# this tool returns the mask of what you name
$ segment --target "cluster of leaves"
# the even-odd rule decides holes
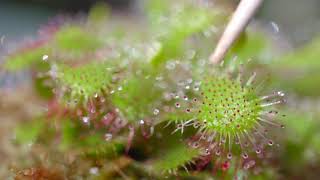
[[[85,22],[67,22],[47,37],[36,47],[25,49],[9,56],[3,67],[9,71],[17,71],[30,68],[34,75],[34,81],[40,94],[47,94],[48,110],[40,117],[19,126],[16,130],[16,143],[43,147],[38,154],[47,153],[46,158],[32,164],[20,165],[39,167],[32,170],[28,169],[19,172],[18,176],[28,171],[31,178],[43,171],[47,175],[53,174],[63,178],[87,178],[96,179],[137,177],[150,177],[161,180],[164,173],[168,177],[177,176],[188,177],[187,171],[199,179],[208,178],[213,174],[218,177],[247,177],[251,172],[247,169],[252,169],[254,174],[261,168],[265,169],[251,178],[269,178],[277,174],[273,166],[263,167],[267,164],[272,164],[272,160],[265,151],[263,144],[274,145],[272,140],[251,139],[261,114],[265,111],[272,112],[267,116],[274,115],[274,111],[263,107],[268,105],[259,100],[259,87],[252,86],[253,76],[247,82],[243,82],[243,77],[250,75],[236,71],[237,67],[251,59],[257,60],[246,67],[249,71],[265,62],[270,49],[267,38],[256,32],[248,32],[237,42],[226,57],[222,70],[209,65],[207,59],[214,46],[225,15],[220,14],[221,9],[190,0],[184,1],[155,0],[145,3],[146,17],[143,22],[135,20],[134,23],[120,19],[115,20],[110,17],[106,7],[101,4],[93,8]],[[310,60],[315,58],[312,54],[314,47],[309,47],[300,52],[283,58],[259,69],[263,73],[271,71],[269,67],[284,68],[288,63],[292,68],[310,64],[298,61],[307,53]],[[301,84],[297,85],[296,80],[286,81],[273,73],[271,86],[283,88],[290,87],[296,92],[303,93],[307,89],[300,90]],[[253,142],[253,147],[242,150],[242,146],[232,145],[232,141],[239,141],[242,134]],[[311,88],[305,92],[315,94],[317,83],[304,85]],[[261,157],[267,157],[258,168],[253,168],[254,164],[259,163]],[[305,135],[299,126],[288,127]],[[274,125],[273,121],[263,120],[267,123]],[[283,86],[284,81],[292,84]],[[287,120],[297,119],[294,115]],[[314,64],[318,65],[317,61],[313,60]],[[228,148],[221,149],[228,144]]]

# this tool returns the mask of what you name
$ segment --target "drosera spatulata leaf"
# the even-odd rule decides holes
[[[181,131],[190,126],[192,126],[197,129],[194,139],[194,143],[198,147],[205,146],[205,154],[214,154],[217,156],[223,156],[228,159],[232,159],[234,149],[235,145],[241,149],[241,155],[244,159],[248,159],[249,153],[254,152],[258,154],[262,153],[266,145],[272,146],[275,142],[267,136],[268,128],[273,127],[283,128],[284,126],[275,121],[275,117],[279,112],[272,109],[273,106],[284,103],[284,93],[280,91],[264,96],[259,96],[258,86],[255,86],[253,82],[256,75],[254,72],[246,82],[243,82],[240,72],[235,79],[230,73],[220,72],[219,73],[208,74],[203,81],[197,82],[197,88],[187,88],[182,96],[178,94],[174,104],[177,113],[184,113],[189,115],[189,119],[182,119],[174,132]],[[189,84],[190,87],[196,86],[193,84]]]
[[[193,160],[198,157],[200,153],[198,149],[189,147],[185,144],[181,143],[178,143],[173,146],[167,147],[169,149],[166,149],[163,155],[159,157],[153,166],[155,170],[162,173],[166,173],[177,174],[178,169],[183,167],[186,171],[187,169],[187,164],[192,164]]]
[[[72,104],[82,103],[86,103],[91,98],[96,98],[104,94],[108,88],[111,81],[112,75],[111,71],[106,64],[100,64],[92,63],[76,67],[71,67],[62,65],[57,67],[56,77],[53,77],[56,83],[57,87],[56,92],[63,98],[67,101]]]

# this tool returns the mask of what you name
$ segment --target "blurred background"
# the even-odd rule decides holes
[[[50,18],[58,14],[76,14],[86,13],[91,6],[99,0],[57,0],[53,1],[49,0],[2,0],[0,3],[0,36],[5,37],[6,41],[17,41],[22,38],[35,35],[35,34],[41,25],[46,23]],[[279,33],[291,46],[296,47],[300,46],[311,40],[320,30],[320,0],[269,0],[264,2],[263,6],[258,15],[258,19],[266,26],[272,26],[276,25],[279,30]],[[104,0],[110,5],[114,11],[127,14],[128,13],[137,13],[140,8],[142,0]],[[239,1],[233,0],[224,0],[232,6],[236,6]]]
[[[263,5],[256,16],[256,21],[259,26],[273,35],[269,37],[278,40],[275,48],[282,47],[278,50],[285,56],[280,58],[276,57],[272,64],[265,69],[272,75],[275,83],[271,85],[288,92],[289,105],[287,110],[283,113],[288,115],[287,134],[285,143],[283,143],[283,148],[278,158],[280,162],[274,162],[283,168],[278,171],[284,176],[284,180],[289,174],[291,179],[300,179],[307,175],[309,177],[305,179],[315,179],[319,177],[320,161],[319,155],[320,149],[320,98],[320,75],[319,71],[320,63],[318,62],[320,42],[319,40],[320,26],[320,0],[265,0]],[[98,0],[1,0],[0,5],[0,62],[5,58],[7,50],[14,49],[26,40],[36,37],[39,29],[54,17],[61,15],[66,15],[69,17],[83,17]],[[0,128],[0,144],[2,139],[8,139],[11,129],[15,126],[11,118],[12,114],[18,117],[13,117],[12,119],[24,119],[38,110],[31,103],[32,96],[19,98],[15,93],[12,97],[0,96],[0,100],[13,98],[12,106],[0,102],[0,118],[10,120],[2,121]],[[140,15],[143,8],[143,1],[149,0],[103,0],[109,4],[113,13],[124,15]],[[213,2],[217,1],[222,2],[231,8],[235,8],[239,1],[237,0],[212,0]],[[0,87],[5,86],[5,79],[9,79],[12,75],[4,75],[0,73]],[[14,154],[15,150],[7,148],[5,151],[0,148],[0,156],[6,157],[8,152]],[[26,110],[19,115],[11,112],[19,108],[17,104],[21,104],[20,109]],[[257,51],[256,45],[254,44],[249,46],[250,52]],[[23,71],[21,81],[28,81]],[[276,63],[277,59],[281,59],[284,63]],[[27,108],[21,101],[28,103]],[[1,176],[1,164],[0,166],[0,180]],[[310,45],[314,41],[316,42]]]

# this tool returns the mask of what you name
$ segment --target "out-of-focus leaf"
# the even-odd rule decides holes
[[[125,79],[120,83],[119,87],[115,87],[115,92],[111,96],[111,100],[113,105],[120,110],[121,113],[125,116],[128,121],[132,122],[136,122],[146,117],[154,116],[153,112],[156,107],[157,103],[159,103],[159,98],[162,94],[162,89],[157,86],[157,81],[154,79],[157,78],[150,73],[142,72],[141,70],[141,74],[132,73],[128,79]]]
[[[150,137],[148,145],[142,144],[138,147],[145,146],[150,151],[147,151],[146,156],[152,157],[149,163],[145,164],[148,171],[155,174],[159,174],[177,171],[180,168],[190,163],[198,157],[200,156],[200,148],[193,148],[187,145],[187,142],[182,140],[186,137],[190,137],[190,134],[194,133],[192,128],[186,128],[184,133],[182,135],[180,132],[172,133],[175,127],[171,126],[164,128],[166,122],[156,125],[154,131],[158,135]],[[160,133],[161,138],[157,137]]]
[[[161,172],[169,172],[174,171],[190,162],[195,158],[199,156],[199,150],[197,149],[191,148],[186,145],[182,143],[178,143],[174,145],[166,147],[162,155],[157,159],[156,160],[154,165],[153,165],[155,170]]]
[[[263,59],[266,53],[268,53],[268,47],[270,47],[270,45],[268,41],[264,35],[257,32],[249,31],[248,32],[242,33],[242,35],[237,40],[231,48],[227,54],[225,58],[225,63],[229,63],[230,62],[235,58],[236,58],[235,64],[237,64],[241,63],[246,64],[250,59],[253,60],[263,61]]]
[[[84,150],[84,155],[89,158],[97,159],[106,158],[111,158],[116,156],[120,153],[123,152],[125,147],[123,143],[118,142],[114,141],[110,141],[112,142],[107,142],[99,144],[97,145],[99,146],[87,146],[89,147]]]
[[[65,150],[72,149],[81,152],[84,157],[96,159],[111,158],[115,157],[124,150],[124,143],[116,140],[105,141],[104,137],[102,133],[96,132],[92,134],[85,132],[83,132],[83,128],[77,123],[70,120],[65,120],[63,124],[62,133],[62,139],[60,145],[60,149]]]
[[[271,65],[270,63],[272,74],[274,74],[273,79],[274,84],[282,89],[291,91],[301,96],[320,96],[320,84],[316,82],[320,82],[320,60],[319,62],[320,55],[319,51],[320,45],[320,39],[318,38],[306,46],[300,49],[296,50],[289,54],[279,58],[275,59]]]
[[[295,113],[289,110],[285,112],[282,114],[286,114],[285,121],[286,126],[285,130],[291,135],[287,136],[288,140],[295,142],[300,142],[304,144],[304,145],[307,144],[306,140],[310,140],[310,136],[311,138],[315,132],[317,126],[315,121],[314,121],[311,116],[312,115]]]
[[[36,92],[37,90],[38,95],[44,98],[48,99],[52,97],[53,97],[53,93],[51,87],[48,87],[45,82],[49,80],[47,77],[42,77],[44,78],[38,78],[34,80],[34,88]]]
[[[18,143],[25,144],[32,143],[39,137],[37,136],[41,133],[42,129],[43,131],[44,123],[42,119],[40,120],[36,120],[27,122],[20,125],[15,129],[16,140]]]
[[[91,97],[95,95],[99,95],[107,88],[109,83],[111,80],[111,72],[107,68],[108,66],[104,64],[98,64],[92,63],[76,67],[59,66],[58,70],[59,72],[57,78],[57,82],[59,87],[63,86],[68,88],[70,92],[70,98],[74,98],[78,100],[78,101],[82,100],[86,100]]]
[[[301,69],[301,68],[308,69],[315,69],[319,71],[320,69],[320,50],[319,52],[320,46],[320,38],[317,38],[310,43],[300,49],[298,49],[286,55],[275,60],[274,61],[273,65],[277,68],[284,68],[284,69],[288,68]]]
[[[59,31],[57,32],[54,39],[59,49],[73,54],[80,55],[87,52],[93,52],[102,46],[102,42],[94,36],[88,32],[81,28],[76,26],[66,26],[68,27],[64,27]]]
[[[94,23],[102,23],[108,19],[109,15],[109,8],[106,3],[100,2],[96,4],[90,9],[90,12],[88,16],[88,21]]]
[[[76,125],[70,120],[65,120],[63,121],[62,132],[62,138],[61,143],[60,145],[61,149],[66,149],[70,147],[74,142],[79,142],[76,140],[78,137],[78,133],[80,129],[80,127]]]
[[[301,96],[320,96],[320,83],[316,83],[320,81],[320,71],[315,69],[309,69],[307,70],[297,70],[287,71],[283,70],[284,73],[280,72],[275,72],[273,73],[278,75],[277,76],[273,76],[273,84],[279,88],[280,88],[286,91],[290,91],[295,93]]]
[[[42,59],[44,55],[48,55],[49,51],[45,48],[37,48],[35,49],[29,50],[24,52],[12,55],[11,55],[7,58],[5,63],[3,67],[8,70],[13,71],[17,71],[29,68],[31,66],[36,64],[45,63]]]
[[[149,3],[149,16],[152,23],[152,28],[155,34],[162,45],[161,53],[153,59],[152,63],[156,65],[162,63],[170,58],[177,56],[180,52],[183,46],[184,41],[193,34],[203,31],[213,24],[215,17],[214,11],[207,8],[198,4],[188,1],[179,4],[175,7],[174,5],[170,6],[167,3],[169,2],[156,0]]]
[[[318,153],[316,155],[318,156],[320,153],[320,132],[317,133],[312,137],[311,142],[310,144],[314,151]],[[320,128],[320,125],[317,127]]]

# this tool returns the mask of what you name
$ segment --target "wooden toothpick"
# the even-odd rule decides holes
[[[216,64],[220,63],[223,59],[228,50],[231,46],[232,44],[246,27],[258,8],[262,4],[263,0],[241,0],[229,23],[228,24],[217,45],[216,48],[210,57],[210,62]]]

